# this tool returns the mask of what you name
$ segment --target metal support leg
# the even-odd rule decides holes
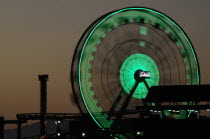
[[[124,89],[122,89],[119,94],[118,96],[114,102],[108,114],[109,118],[108,116],[108,120],[110,120],[111,116],[114,114],[115,110],[117,107],[124,94]]]
[[[130,93],[127,97],[120,110],[118,113],[117,117],[117,121],[121,119],[123,116],[126,110],[133,95],[139,83],[140,82],[135,82],[134,86],[133,87],[130,92]]]

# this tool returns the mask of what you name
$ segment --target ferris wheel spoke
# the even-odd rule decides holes
[[[149,91],[150,88],[146,80],[144,80],[144,83],[148,91]]]
[[[110,120],[112,115],[114,114],[115,110],[118,106],[120,101],[125,93],[124,89],[122,87],[122,89],[117,97],[114,102],[111,108],[110,107],[110,111],[108,113],[108,117],[109,115],[108,120]]]
[[[135,91],[138,86],[139,82],[137,81],[136,81],[128,96],[127,96],[125,101],[124,102],[117,115],[117,119],[116,117],[117,121],[121,119],[122,119],[123,116],[126,110],[133,95]]]

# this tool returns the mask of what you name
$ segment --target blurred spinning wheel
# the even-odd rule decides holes
[[[88,27],[80,39],[76,48],[72,62],[71,77],[72,84],[74,95],[81,113],[89,113],[98,126],[104,129],[106,128],[119,127],[114,124],[120,124],[116,121],[124,117],[137,117],[139,114],[126,114],[126,112],[134,110],[136,106],[140,106],[143,105],[142,99],[146,97],[149,87],[161,85],[196,85],[200,83],[199,67],[195,52],[189,39],[182,29],[171,19],[167,16],[155,10],[146,8],[134,7],[132,8],[126,8],[110,12],[100,17]],[[138,71],[149,71],[150,75],[150,79],[144,79],[144,81],[137,81],[133,75]],[[126,127],[128,132],[116,136],[120,138],[132,138],[133,134],[129,127]],[[185,114],[183,110],[177,117],[180,118],[185,118]],[[163,112],[167,115],[171,114],[168,110]]]

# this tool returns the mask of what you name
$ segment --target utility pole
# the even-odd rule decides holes
[[[47,123],[46,117],[47,109],[47,87],[48,75],[39,75],[40,87],[40,117],[41,115],[40,120],[40,139],[45,139],[47,136],[47,127],[46,129],[47,125],[46,127]]]

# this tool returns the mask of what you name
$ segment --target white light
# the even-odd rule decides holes
[[[210,109],[207,109],[207,111],[210,111]]]
[[[173,110],[168,110],[170,112]]]
[[[58,123],[61,123],[61,121],[58,121]]]
[[[179,113],[179,111],[175,111],[178,113]]]
[[[60,136],[60,133],[57,133],[57,136]]]
[[[158,111],[158,113],[161,113],[161,111]]]
[[[83,131],[82,136],[84,137],[86,135]]]
[[[143,132],[139,131],[138,131],[135,133],[139,136],[143,136]]]
[[[153,112],[153,110],[150,110],[150,112]]]

